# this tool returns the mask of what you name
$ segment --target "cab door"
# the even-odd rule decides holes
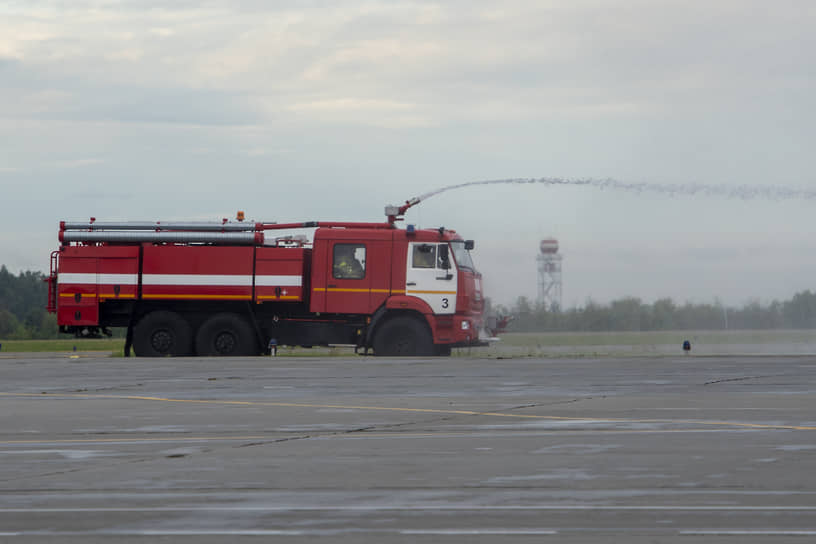
[[[458,275],[455,263],[449,254],[450,248],[447,243],[434,243],[412,242],[408,244],[406,280],[406,295],[414,296],[423,300],[432,308],[434,314],[455,314],[458,282]]]
[[[328,253],[326,261],[328,266],[326,278],[326,299],[325,311],[329,313],[339,313],[364,314],[369,313],[370,301],[371,274],[369,269],[367,256],[369,249],[365,242],[355,241],[336,240],[329,243],[327,249]]]

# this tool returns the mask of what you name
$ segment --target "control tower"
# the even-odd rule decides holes
[[[537,301],[548,311],[560,311],[562,298],[562,255],[558,253],[559,247],[558,241],[553,238],[541,240],[539,247],[540,251],[537,257],[538,283],[538,294]]]

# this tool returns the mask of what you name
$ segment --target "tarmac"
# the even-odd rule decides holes
[[[75,354],[5,354],[0,363],[0,542],[222,542],[227,540],[313,542],[816,542],[816,356],[618,357],[380,359],[371,357],[264,357],[235,359],[124,359]]]

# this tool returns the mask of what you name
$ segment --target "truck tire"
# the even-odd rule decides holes
[[[377,331],[373,343],[375,356],[432,356],[434,352],[434,345],[430,332],[424,324],[412,317],[401,316],[390,319],[381,325]]]
[[[255,335],[249,323],[244,319],[235,314],[227,313],[221,313],[213,316],[206,320],[197,332],[195,344],[197,354],[203,356],[245,356],[258,355],[260,351]]]
[[[137,356],[157,357],[168,356],[187,356],[192,355],[192,332],[189,323],[178,314],[168,311],[154,311],[144,316],[134,327],[133,336],[133,349]]]

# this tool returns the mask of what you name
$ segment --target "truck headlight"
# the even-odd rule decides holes
[[[461,329],[464,330],[469,330],[470,328],[470,322],[468,321],[462,321],[461,324]]]

